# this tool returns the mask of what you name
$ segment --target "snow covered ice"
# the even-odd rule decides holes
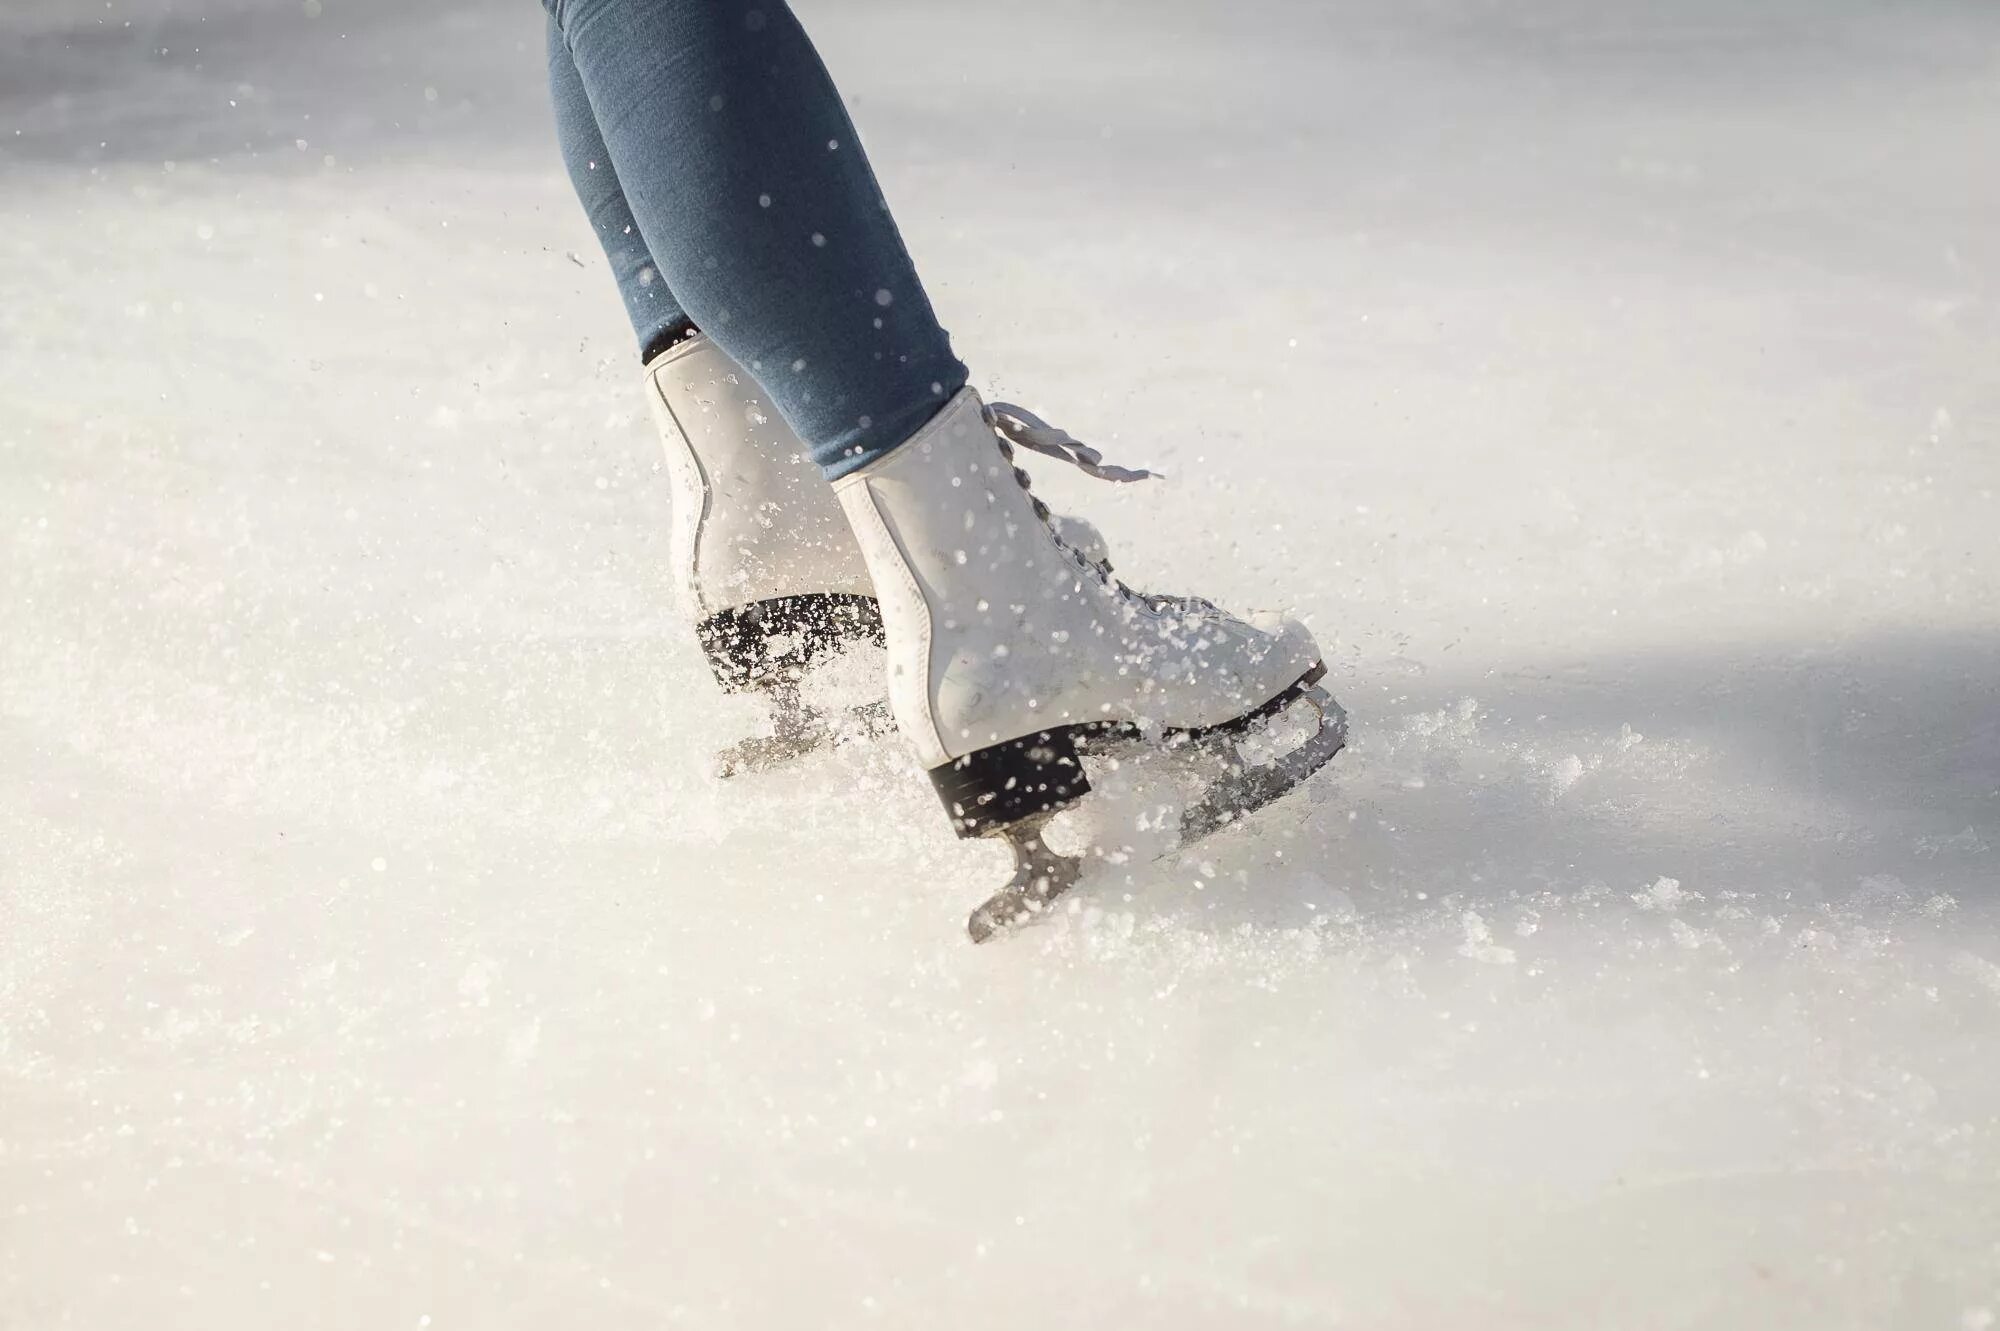
[[[999,847],[956,843],[895,745],[869,741],[753,784],[714,782],[702,759],[755,724],[754,706],[719,696],[667,602],[667,490],[611,284],[559,170],[541,89],[540,16],[528,0],[7,0],[0,32],[0,1327],[971,1327],[1990,1328],[2000,1323],[2000,148],[2000,11],[1982,0],[1299,0],[799,6],[845,89],[945,321],[981,382],[1172,480],[1116,490],[1038,468],[1036,490],[1099,523],[1132,582],[1298,609],[1326,645],[1354,745],[1304,793],[1183,857],[1100,866],[1048,924],[974,950],[959,923],[1004,871]],[[1145,782],[1108,781],[1104,831],[1148,817]]]

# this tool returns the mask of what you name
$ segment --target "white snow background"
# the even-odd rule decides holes
[[[1093,875],[1057,920],[977,950],[961,919],[1005,871],[1000,849],[955,842],[897,745],[857,745],[776,777],[717,784],[702,758],[758,723],[754,705],[718,695],[667,597],[667,489],[615,295],[553,153],[532,0],[5,0],[0,55],[0,1328],[728,1327],[1994,1328],[2000,1310],[2000,11],[1990,0],[1019,0],[1006,4],[800,0],[857,116],[907,237],[976,379],[1170,481],[1115,489],[1039,467],[1038,491],[1100,522],[1133,583],[1295,610],[1319,632],[1355,743],[1308,791],[1185,857]]]

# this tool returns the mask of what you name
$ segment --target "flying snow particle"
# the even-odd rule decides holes
[[[1688,901],[1700,899],[1700,894],[1683,889],[1678,879],[1662,876],[1650,887],[1644,891],[1631,894],[1631,900],[1643,910],[1672,911]]]
[[[1461,914],[1460,921],[1464,934],[1464,940],[1458,950],[1461,956],[1487,964],[1510,965],[1516,962],[1516,952],[1512,949],[1495,943],[1489,926],[1479,912],[1467,910]]]
[[[493,985],[499,977],[499,965],[488,958],[479,958],[469,965],[460,978],[457,987],[461,1000],[469,1006],[486,1007],[491,1006]]]

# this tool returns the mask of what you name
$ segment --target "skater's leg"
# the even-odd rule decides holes
[[[869,580],[847,523],[818,469],[751,377],[695,329],[643,242],[561,30],[549,18],[549,78],[562,154],[587,217],[598,234],[640,343],[648,400],[667,460],[675,514],[669,560],[680,606],[691,621],[718,683],[726,690],[758,690],[771,700],[773,735],[748,739],[721,754],[721,773],[772,765],[832,741],[830,722],[799,697],[798,677],[818,656],[850,640],[880,636]]]
[[[863,467],[910,437],[963,386],[966,376],[935,316],[830,77],[784,0],[544,0],[557,23],[647,251],[691,320],[755,375],[830,479]]]
[[[694,328],[647,249],[600,134],[587,96],[558,24],[551,18],[548,23],[547,53],[550,89],[560,150],[580,203],[604,250],[639,343],[642,359],[648,361]]]
[[[1344,740],[1344,716],[1318,683],[1325,670],[1311,633],[1279,618],[1236,619],[1201,599],[1137,594],[1029,493],[1016,449],[1060,458],[1108,480],[1145,476],[1102,465],[1096,452],[1018,408],[980,402],[937,324],[826,72],[782,0],[549,0],[648,250],[692,319],[758,377],[835,485],[885,629],[890,707],[960,834],[1004,836],[1017,853],[1013,878],[968,924],[976,939],[1036,913],[1076,880],[1077,870],[1039,839],[1046,819],[1090,790],[1082,760],[1109,745],[1164,744],[1212,750],[1235,769],[1183,817],[1183,832],[1198,837],[1283,793],[1333,756]],[[1318,713],[1317,733],[1279,762],[1253,771],[1238,743],[1243,735],[1302,703]]]

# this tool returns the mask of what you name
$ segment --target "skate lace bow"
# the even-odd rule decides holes
[[[1098,450],[1076,439],[1063,429],[1051,425],[1033,413],[1011,403],[995,402],[985,406],[985,416],[990,426],[1007,441],[1036,453],[1067,462],[1094,478],[1120,483],[1160,478],[1162,474],[1143,468],[1128,468],[1104,462]]]

